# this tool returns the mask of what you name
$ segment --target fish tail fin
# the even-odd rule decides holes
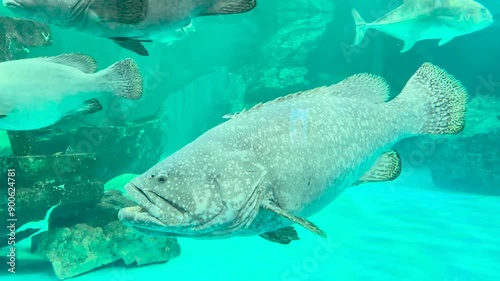
[[[396,107],[406,109],[409,114],[406,118],[411,122],[411,133],[419,135],[424,134],[456,134],[462,131],[465,125],[465,116],[466,110],[467,92],[464,86],[455,78],[444,70],[430,63],[424,63],[410,79],[400,94],[394,100]]]
[[[353,9],[352,12],[355,23],[356,30],[356,34],[354,44],[355,46],[360,44],[362,41],[368,28],[368,25],[361,16],[357,10]]]
[[[106,69],[102,71],[107,82],[107,83],[111,83],[112,87],[111,90],[114,95],[120,97],[128,99],[136,100],[142,97],[143,89],[143,80],[138,67],[135,61],[131,59],[124,59],[112,65]]]

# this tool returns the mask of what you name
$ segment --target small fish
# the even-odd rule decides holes
[[[76,114],[91,114],[102,109],[101,105],[97,99],[106,95],[113,95],[124,98],[136,100],[142,96],[143,88],[143,81],[136,63],[129,58],[118,62],[108,68],[98,72],[96,62],[89,56],[76,53],[70,53],[52,57],[43,57],[9,61],[0,63],[0,129],[7,130],[31,130],[43,128],[56,123],[64,117]]]
[[[362,41],[368,28],[372,28],[395,37],[404,41],[404,46],[400,53],[408,52],[418,41],[429,39],[440,39],[438,45],[441,46],[449,42],[455,37],[475,32],[484,29],[493,23],[493,18],[489,10],[479,3],[472,0],[406,0],[403,4],[394,10],[372,23],[366,23],[355,9],[353,13],[356,25],[356,36],[354,45],[359,45]]]
[[[213,128],[127,184],[124,189],[140,205],[119,210],[119,220],[138,231],[150,236],[173,236],[199,238],[215,238],[257,235],[272,242],[286,244],[298,239],[293,222],[321,236],[326,236],[325,232],[306,218],[322,210],[347,188],[369,182],[391,181],[401,173],[401,158],[391,147],[402,139],[413,136],[431,134],[456,134],[463,130],[467,95],[465,88],[447,72],[426,62],[410,79],[403,90],[395,99],[388,101],[390,94],[388,85],[382,78],[368,74],[358,74],[332,86],[318,88],[282,97],[234,115],[227,121]]]
[[[142,42],[156,42],[171,43],[184,38],[194,31],[192,20],[197,17],[211,15],[217,15],[234,14],[248,12],[256,7],[256,0],[63,0],[3,0],[3,5],[9,8],[15,13],[26,18],[67,28],[75,29],[93,36],[108,38],[112,40],[117,44],[142,56],[149,56],[148,52]]]

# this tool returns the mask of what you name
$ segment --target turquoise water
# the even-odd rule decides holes
[[[140,101],[129,101],[108,97],[102,100],[103,110],[65,123],[58,129],[64,132],[84,125],[100,125],[104,120],[123,127],[146,120],[158,122],[158,126],[147,132],[147,140],[139,144],[135,135],[125,148],[112,141],[94,148],[101,158],[112,164],[94,168],[103,183],[126,173],[127,182],[133,174],[140,174],[192,141],[208,130],[224,122],[223,116],[284,95],[338,82],[353,74],[365,72],[383,76],[391,86],[391,95],[397,95],[414,72],[425,62],[431,62],[445,69],[463,83],[470,96],[465,131],[456,137],[444,136],[403,141],[396,146],[403,159],[403,174],[393,182],[366,184],[350,188],[326,208],[309,219],[329,234],[325,240],[297,226],[300,239],[284,246],[257,237],[234,238],[221,240],[198,240],[178,238],[182,254],[164,263],[135,267],[115,263],[70,279],[77,281],[105,280],[116,281],[158,280],[199,281],[209,280],[240,281],[369,281],[500,281],[500,83],[500,46],[498,21],[486,29],[456,38],[440,48],[437,40],[419,41],[411,51],[401,54],[402,42],[384,33],[369,34],[366,47],[348,48],[354,38],[354,24],[350,8],[356,7],[367,21],[376,20],[375,15],[402,1],[259,0],[258,7],[250,13],[231,16],[204,17],[195,20],[196,32],[171,45],[145,44],[150,52],[150,57],[140,56],[117,46],[109,40],[97,38],[58,27],[52,27],[54,45],[30,49],[27,57],[52,56],[72,52],[82,52],[95,58],[102,69],[122,59],[131,58],[137,62],[144,80],[144,94]],[[57,280],[50,264],[30,254],[30,239],[18,243],[17,274],[0,271],[1,281]],[[43,142],[44,155],[80,152],[62,139]],[[6,133],[2,131],[0,159],[13,156]],[[500,4],[491,0],[479,1],[488,7],[495,19],[500,13]],[[137,143],[145,149],[141,155],[134,154]],[[0,6],[0,15],[13,15]],[[41,214],[48,210],[48,205],[35,210]],[[124,182],[114,188],[122,189]]]
[[[326,241],[299,229],[301,240],[286,246],[271,243],[259,238],[238,238],[216,241],[201,241],[186,239],[179,239],[182,249],[181,256],[166,263],[138,268],[127,268],[116,266],[87,274],[73,279],[79,281],[104,280],[128,281],[139,280],[180,280],[191,281],[214,280],[241,280],[286,281],[311,280],[318,281],[345,280],[390,280],[477,281],[500,280],[500,273],[497,269],[500,262],[500,221],[493,218],[500,213],[500,198],[439,191],[433,188],[428,175],[424,172],[416,176],[406,177],[391,184],[371,184],[350,189],[326,209],[312,219],[330,234]],[[5,280],[55,280],[48,266],[41,272],[30,274],[21,273]],[[31,263],[32,270],[37,272],[40,267]]]

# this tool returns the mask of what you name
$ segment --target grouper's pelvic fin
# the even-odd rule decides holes
[[[289,220],[300,225],[310,231],[323,237],[327,237],[326,233],[314,224],[306,219],[292,215],[287,212],[278,206],[273,202],[269,200],[265,200],[262,204],[261,207],[272,212]]]
[[[370,169],[357,181],[353,184],[356,185],[372,182],[382,182],[395,180],[401,173],[402,169],[401,160],[400,156],[395,150],[391,150],[384,153],[378,158]]]
[[[465,125],[465,118],[467,95],[467,91],[459,81],[445,71],[430,63],[424,63],[410,79],[399,95],[391,102],[397,107],[402,108],[407,111],[409,115],[405,117],[409,122],[410,128],[410,133],[414,135],[439,134],[456,134],[462,131]]]
[[[291,242],[292,241],[297,240],[301,240],[300,239],[294,227],[293,226],[289,226],[276,230],[276,231],[264,233],[260,235],[259,236],[271,242],[282,244],[290,244]]]
[[[257,4],[257,0],[217,0],[212,7],[211,7],[205,12],[200,15],[203,16],[214,15],[235,14],[249,12],[255,8]]]

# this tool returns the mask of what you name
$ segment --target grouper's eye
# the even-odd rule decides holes
[[[165,183],[167,179],[166,176],[159,176],[157,179],[158,182],[161,183]]]

